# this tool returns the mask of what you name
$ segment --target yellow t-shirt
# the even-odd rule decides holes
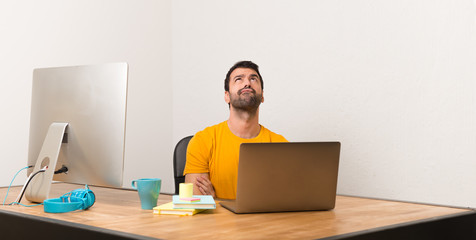
[[[230,199],[236,199],[236,192],[239,156],[239,148],[241,143],[270,142],[288,142],[282,135],[274,133],[262,126],[258,136],[251,139],[243,139],[233,134],[230,130],[226,121],[210,127],[199,132],[190,140],[187,151],[186,164],[184,171],[184,175],[191,173],[209,173],[210,179],[214,187],[217,198]]]

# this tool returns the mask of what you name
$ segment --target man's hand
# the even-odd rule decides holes
[[[215,194],[214,188],[210,180],[207,178],[200,176],[196,178],[196,182],[195,183],[197,186],[202,195],[211,195],[215,198],[216,197]]]
[[[210,195],[214,197],[215,198],[216,196],[213,185],[209,179],[209,177],[208,173],[199,173],[197,174],[187,174],[185,177],[185,182],[188,183],[192,183],[194,184],[193,193],[195,195]]]

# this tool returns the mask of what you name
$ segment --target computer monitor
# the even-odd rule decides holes
[[[52,180],[73,183],[113,187],[122,187],[124,158],[127,94],[128,63],[110,63],[108,64],[34,69],[33,74],[31,116],[28,160],[28,164],[35,167],[29,169],[28,175],[46,166],[47,170],[32,178],[25,191],[26,198],[33,202],[40,202],[47,199]],[[64,166],[69,170],[66,174],[54,174],[54,171]]]

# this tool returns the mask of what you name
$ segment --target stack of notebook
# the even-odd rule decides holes
[[[197,213],[204,211],[208,209],[215,209],[216,207],[215,201],[211,195],[195,195],[190,198],[180,198],[179,195],[174,195],[172,201],[168,203],[160,205],[154,208],[153,211],[154,214],[167,215],[194,215]]]

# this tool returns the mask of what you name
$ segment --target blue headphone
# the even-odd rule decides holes
[[[73,211],[78,210],[85,210],[91,207],[95,202],[95,194],[89,189],[86,184],[85,189],[77,189],[67,193],[58,198],[47,199],[43,201],[44,207],[44,211],[50,213],[61,213]]]

